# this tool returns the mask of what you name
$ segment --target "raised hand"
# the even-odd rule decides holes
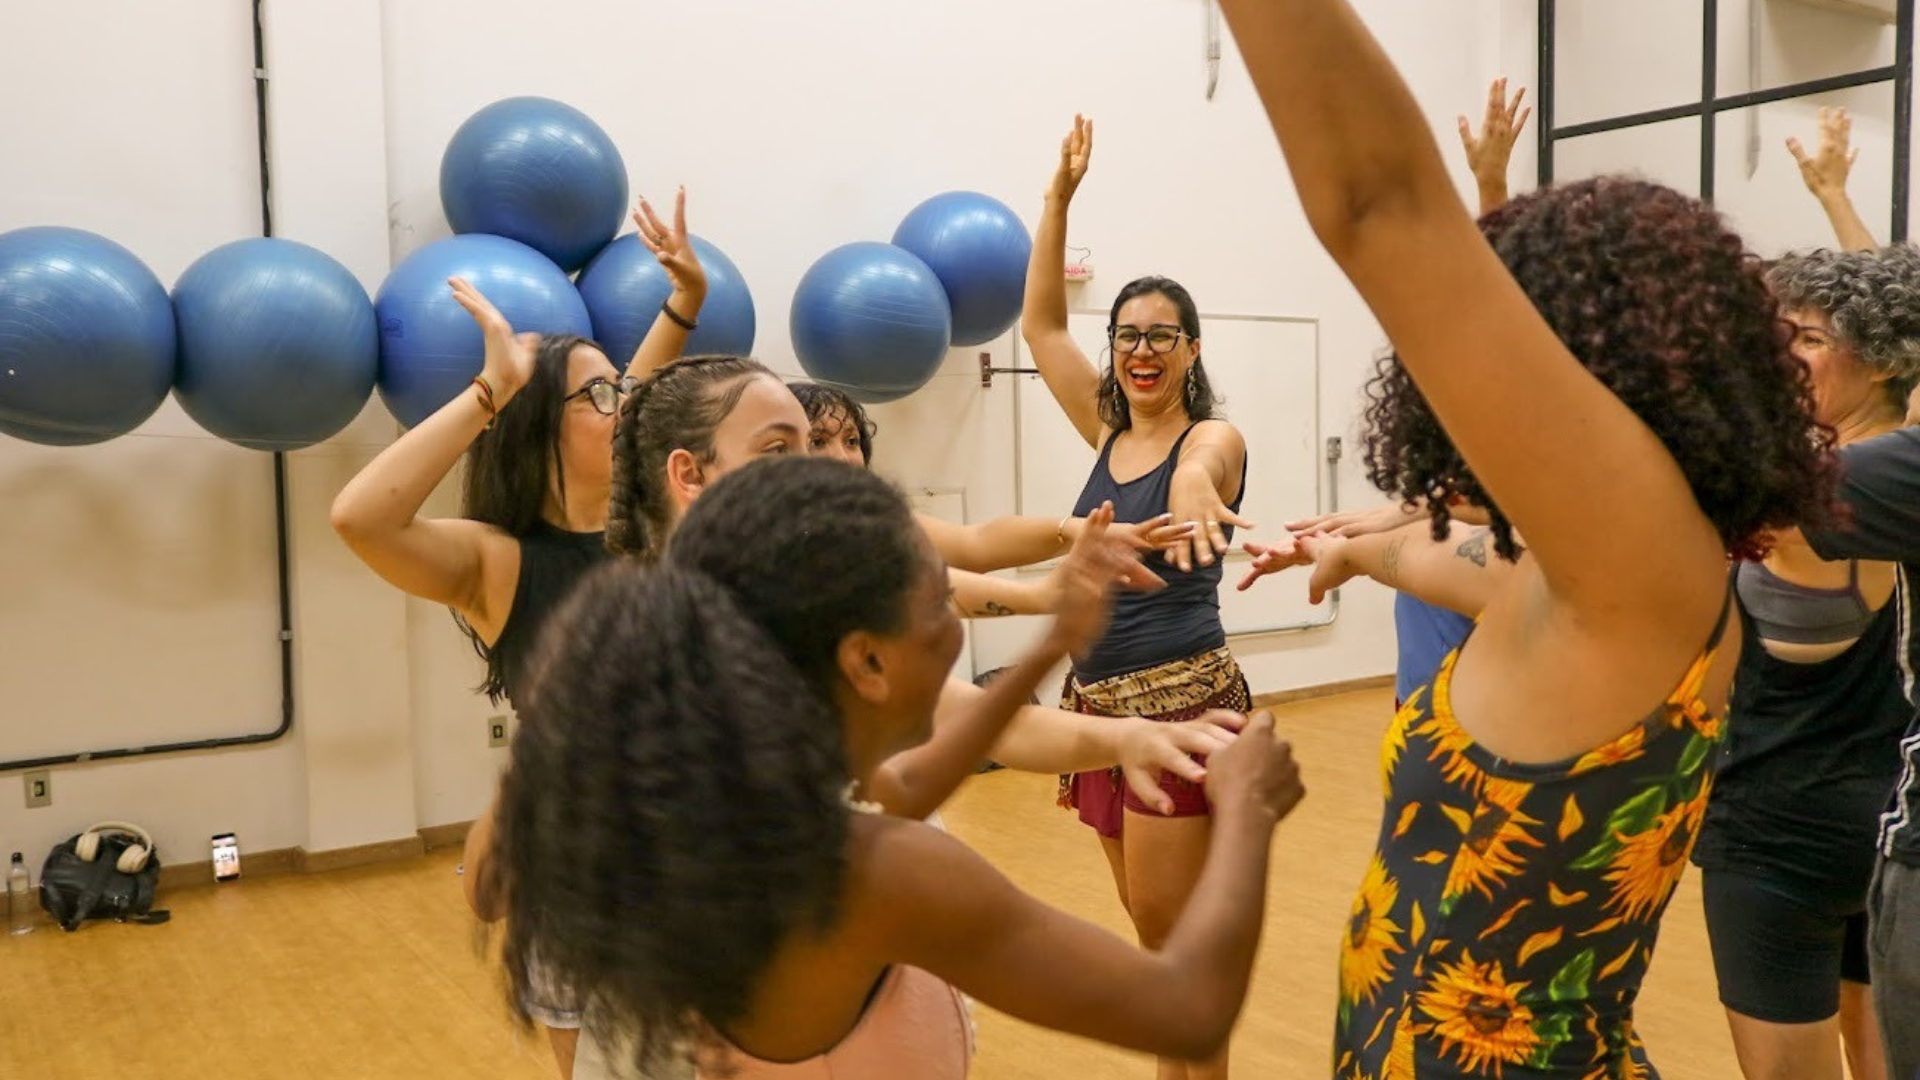
[[[1065,201],[1070,200],[1087,171],[1093,144],[1093,122],[1076,114],[1073,130],[1062,140],[1059,164],[1049,186],[1048,197]]]
[[[1817,197],[1827,197],[1844,193],[1852,165],[1857,160],[1859,149],[1850,147],[1851,118],[1844,108],[1824,107],[1818,112],[1819,137],[1814,154],[1809,155],[1797,137],[1789,137],[1785,143],[1798,164],[1807,189]]]
[[[1467,117],[1463,114],[1458,117],[1459,132],[1471,169],[1482,192],[1497,188],[1504,201],[1508,172],[1513,146],[1531,114],[1531,107],[1521,108],[1526,89],[1517,90],[1509,100],[1507,93],[1507,78],[1501,77],[1490,85],[1485,112],[1478,135],[1473,132]]]
[[[1130,584],[1138,577],[1134,572],[1144,573],[1131,549],[1106,534],[1113,517],[1112,503],[1105,503],[1090,514],[1069,553],[1054,575],[1058,590],[1054,621],[1049,638],[1051,645],[1070,655],[1082,657],[1105,630],[1111,611],[1111,594],[1117,584]]]
[[[456,301],[473,317],[483,333],[485,350],[482,374],[487,380],[498,404],[504,405],[504,399],[525,386],[532,376],[540,335],[532,333],[515,334],[508,320],[479,290],[462,278],[450,278],[449,282]]]
[[[696,311],[678,311],[682,316],[691,319],[704,299],[707,291],[706,274],[691,243],[686,221],[685,190],[681,187],[676,194],[673,225],[670,229],[658,216],[649,202],[643,196],[633,216],[641,242],[653,253],[667,273],[675,293],[685,298]]]

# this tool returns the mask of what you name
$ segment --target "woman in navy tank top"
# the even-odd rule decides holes
[[[1251,704],[1247,683],[1227,648],[1216,595],[1233,527],[1247,525],[1237,515],[1245,481],[1245,443],[1239,431],[1216,415],[1214,394],[1201,360],[1201,335],[1196,305],[1184,287],[1163,277],[1140,278],[1123,288],[1114,302],[1108,332],[1111,361],[1103,372],[1079,349],[1068,330],[1063,268],[1068,205],[1088,166],[1093,132],[1091,123],[1079,117],[1063,143],[1028,269],[1022,333],[1049,390],[1099,458],[1073,512],[1081,516],[1110,501],[1118,522],[1144,522],[1171,511],[1174,522],[1197,524],[1193,539],[1177,546],[1160,569],[1167,588],[1119,597],[1106,635],[1072,665],[1061,707],[1094,716],[1144,716],[1173,723],[1219,707],[1244,712]],[[1168,774],[1159,808],[1150,807],[1105,770],[1062,777],[1061,800],[1097,831],[1121,897],[1144,947],[1159,948],[1188,900],[1210,839],[1209,807],[1202,784]],[[1227,1076],[1225,1049],[1203,1064],[1160,1060],[1159,1080],[1210,1080]]]

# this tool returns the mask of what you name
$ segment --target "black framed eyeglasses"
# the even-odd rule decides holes
[[[585,397],[600,415],[613,416],[617,411],[620,399],[631,393],[638,385],[640,380],[632,376],[623,376],[616,382],[597,377],[563,398],[563,406],[578,398]]]
[[[1112,349],[1119,353],[1132,353],[1138,350],[1143,342],[1150,354],[1163,354],[1172,350],[1186,334],[1180,327],[1168,324],[1155,324],[1144,330],[1133,326],[1109,326],[1109,342]]]

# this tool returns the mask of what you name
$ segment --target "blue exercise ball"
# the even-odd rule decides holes
[[[176,352],[173,308],[163,284],[137,256],[115,242],[87,231],[61,227],[33,227],[0,234],[0,432],[43,445],[67,446],[99,443],[134,430],[159,408],[174,381]]]
[[[465,278],[500,310],[516,332],[591,335],[589,314],[569,278],[554,264],[529,246],[501,237],[475,234],[451,237],[425,246],[404,259],[387,277],[374,301],[380,341],[378,385],[382,399],[396,418],[411,428],[461,393],[483,369],[484,336],[472,317],[456,302],[448,282],[453,277]]]
[[[627,211],[628,185],[624,162],[609,135],[584,113],[561,102],[535,97],[515,97],[494,103],[477,112],[457,129],[442,156],[440,190],[445,216],[456,233],[485,233],[514,239],[533,247],[570,274],[580,268],[618,232]]]
[[[859,242],[837,248],[820,258],[803,277],[795,292],[790,320],[792,342],[802,366],[813,379],[843,388],[863,402],[879,403],[904,397],[928,382],[944,360],[951,340],[951,314],[947,296],[934,272],[918,257],[889,243]]]
[[[663,267],[636,235],[628,234],[607,245],[588,265],[578,278],[578,288],[592,321],[595,336],[616,365],[624,367],[653,325],[673,288]],[[753,298],[737,266],[716,247],[696,235],[690,241],[706,273],[708,289],[693,332],[689,336],[684,351],[687,355],[717,354],[750,355],[756,334],[756,317]]]
[[[315,248],[289,240],[260,238],[237,241],[215,249],[190,265],[173,288],[179,355],[175,389],[183,408],[203,428],[221,438],[255,450],[286,451],[313,445],[339,432],[360,413],[372,391],[378,368],[378,339],[373,306],[360,282],[344,266]]]
[[[1022,220],[1006,204],[981,193],[958,191],[935,196],[912,210],[897,229],[892,244],[915,254],[934,270],[947,294],[952,310],[954,346],[972,346],[992,341],[1007,332],[1018,319],[1023,303],[1025,279],[1033,242]]]

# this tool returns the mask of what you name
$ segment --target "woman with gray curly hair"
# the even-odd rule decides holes
[[[1778,1076],[1841,1078],[1842,1051],[1858,1080],[1885,1080],[1887,1069],[1869,989],[1866,899],[1874,865],[1876,825],[1900,770],[1899,742],[1912,713],[1897,676],[1898,609],[1895,564],[1854,560],[1824,561],[1795,532],[1781,536],[1765,561],[1739,563],[1735,578],[1746,631],[1730,709],[1730,734],[1693,858],[1702,869],[1706,916],[1719,987],[1743,1071],[1750,1080]],[[1769,280],[1793,333],[1791,351],[1808,366],[1819,422],[1836,430],[1840,446],[1898,430],[1920,370],[1920,252],[1902,246],[1874,251],[1816,251],[1786,256],[1770,269]]]

